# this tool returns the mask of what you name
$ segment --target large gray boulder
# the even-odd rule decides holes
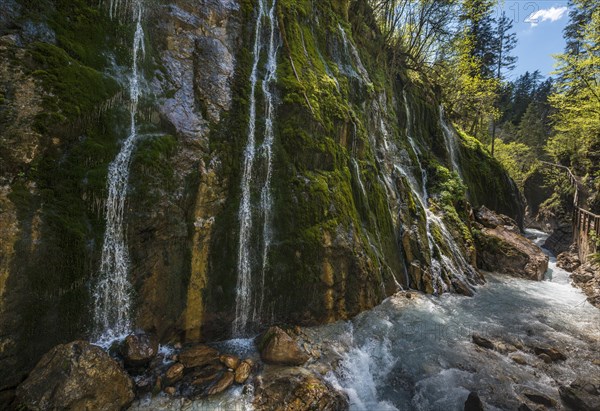
[[[539,281],[543,279],[548,267],[549,257],[536,245],[521,234],[515,222],[508,217],[495,213],[482,206],[476,213],[477,224],[474,237],[477,250],[477,267],[483,270],[503,273],[518,277]]]
[[[133,384],[127,373],[120,367],[118,363],[100,348],[84,341],[75,341],[70,343],[56,346],[43,356],[26,380],[18,386],[16,394],[18,404],[26,409],[35,410],[103,410],[110,411],[124,409],[131,404],[134,399]]]

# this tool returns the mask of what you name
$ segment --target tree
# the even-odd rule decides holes
[[[571,21],[570,30],[567,36],[574,36],[577,46],[568,43],[565,53],[555,56],[558,62],[556,91],[548,98],[555,111],[552,116],[555,134],[548,142],[547,151],[559,162],[579,168],[581,172],[593,174],[600,168],[600,6],[596,3],[589,5],[587,0],[573,1],[573,6],[590,14],[588,18],[580,18],[580,14],[572,13],[571,17],[578,16],[577,20]],[[587,11],[584,7],[591,7]]]
[[[499,82],[501,82],[503,78],[503,70],[511,71],[515,66],[517,58],[510,54],[517,44],[516,33],[512,32],[513,21],[508,18],[503,11],[497,23],[495,33],[491,40],[493,47],[493,60],[496,70],[495,75]],[[494,155],[496,128],[496,122],[493,118],[492,122],[491,155]]]

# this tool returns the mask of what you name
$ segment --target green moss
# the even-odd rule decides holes
[[[119,88],[116,82],[97,71],[80,63],[72,58],[62,49],[48,43],[33,43],[29,48],[29,54],[31,59],[30,67],[36,69],[31,74],[42,82],[42,86],[51,93],[44,96],[43,104],[45,111],[36,118],[36,124],[38,131],[44,133],[64,122],[85,121],[86,117],[99,112],[102,104],[117,93]]]

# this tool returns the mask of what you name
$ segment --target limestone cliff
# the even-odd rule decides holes
[[[256,217],[249,250],[255,275],[251,284],[257,296],[254,315],[263,325],[279,322],[315,324],[352,316],[377,304],[403,286],[434,293],[451,292],[471,293],[481,278],[474,268],[475,256],[470,224],[471,204],[494,209],[521,220],[523,210],[516,189],[501,167],[475,142],[446,124],[439,110],[439,98],[425,78],[407,70],[391,70],[370,10],[365,0],[278,0],[274,9],[274,45],[276,49],[276,78],[272,83],[274,113],[272,154],[257,156],[253,175],[263,175],[250,185],[250,201]],[[125,94],[134,28],[125,11],[110,18],[109,1],[63,0],[32,2],[10,0],[0,15],[0,208],[0,390],[14,386],[48,348],[56,344],[90,335],[91,291],[97,278],[103,236],[107,170],[129,127]],[[229,337],[236,310],[242,167],[248,138],[252,65],[257,60],[256,115],[257,147],[264,143],[265,128],[264,79],[267,47],[253,55],[258,1],[165,0],[145,3],[143,25],[146,31],[142,97],[137,114],[141,128],[131,166],[125,221],[131,265],[135,326],[158,333],[163,341],[211,339]],[[269,248],[264,248],[265,222],[259,207],[267,171],[272,202]]]

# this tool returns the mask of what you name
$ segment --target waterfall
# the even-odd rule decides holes
[[[271,217],[272,201],[271,190],[272,164],[272,145],[274,137],[273,126],[274,105],[273,96],[270,87],[276,79],[276,65],[277,50],[275,39],[276,22],[274,16],[276,4],[274,0],[269,11],[265,14],[266,0],[259,0],[259,6],[255,29],[255,37],[253,49],[253,63],[250,78],[251,85],[248,136],[244,156],[243,170],[241,184],[241,197],[239,213],[240,227],[238,257],[238,277],[236,289],[236,308],[235,317],[232,327],[233,335],[238,336],[245,334],[252,309],[257,302],[253,300],[252,277],[251,240],[254,219],[252,207],[251,191],[254,181],[253,174],[256,157],[256,125],[257,119],[255,94],[258,81],[260,55],[263,45],[262,39],[263,17],[268,19],[270,27],[266,72],[262,85],[262,89],[265,101],[265,133],[261,150],[265,158],[267,169],[261,192],[261,205],[263,212],[263,232],[261,282],[261,287],[258,305],[258,310],[254,309],[253,320],[259,320],[260,312],[264,297],[264,276],[268,261],[268,251],[272,240]]]
[[[133,2],[132,6],[135,25],[135,31],[132,48],[132,59],[131,76],[129,82],[130,108],[130,127],[129,134],[116,157],[109,166],[107,180],[107,186],[108,196],[105,209],[106,223],[99,274],[99,280],[94,291],[94,313],[95,331],[100,340],[108,341],[123,336],[131,331],[131,285],[128,278],[130,266],[130,260],[126,240],[124,221],[124,213],[132,155],[137,137],[136,113],[141,93],[139,63],[144,56],[144,32],[142,26],[142,20],[143,8],[140,0]],[[110,11],[119,7],[119,0],[111,2]]]
[[[427,204],[428,195],[427,188],[427,172],[423,166],[420,159],[421,153],[412,136],[412,117],[407,97],[405,89],[403,91],[403,98],[404,102],[407,121],[406,128],[406,136],[415,156],[417,163],[421,173],[422,199]]]
[[[273,120],[274,112],[274,98],[271,86],[276,82],[277,58],[277,48],[275,42],[275,8],[276,0],[274,0],[268,15],[270,24],[268,54],[266,74],[262,84],[262,88],[265,101],[265,134],[262,146],[261,148],[267,164],[266,178],[261,191],[261,206],[263,213],[263,244],[260,293],[257,312],[256,308],[253,315],[253,321],[259,321],[263,307],[264,299],[264,283],[266,271],[268,263],[268,255],[273,235],[271,226],[272,208],[271,180],[273,171],[272,162],[272,147],[274,140]]]
[[[446,148],[449,154],[451,163],[453,170],[457,172],[462,179],[460,168],[458,164],[457,151],[457,142],[455,133],[450,127],[445,120],[443,116],[444,114],[442,106],[440,104],[439,111],[439,120],[442,130]]]

